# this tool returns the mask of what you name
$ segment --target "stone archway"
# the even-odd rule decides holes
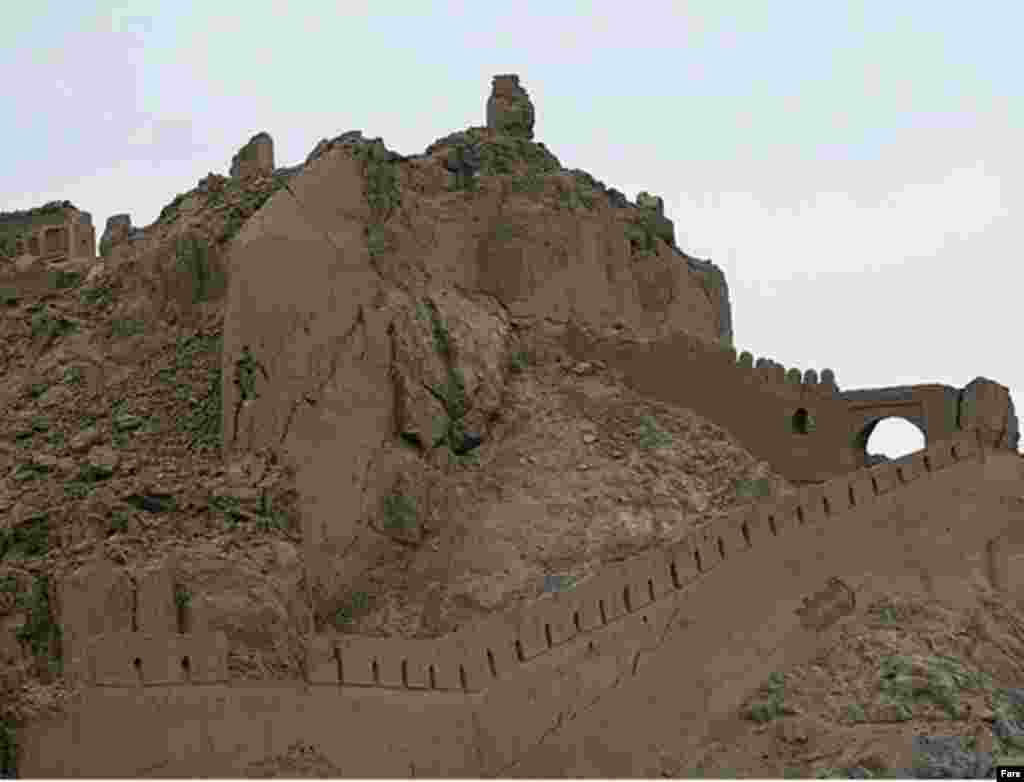
[[[865,455],[865,463],[869,465],[889,460],[897,459],[925,447],[927,443],[927,434],[922,422],[909,417],[895,416],[881,416],[872,420],[863,427],[855,439],[855,445]]]

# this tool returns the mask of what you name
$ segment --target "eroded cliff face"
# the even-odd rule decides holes
[[[421,156],[402,158],[377,141],[352,133],[318,146],[312,159],[243,227],[230,253],[225,321],[223,408],[225,444],[236,450],[277,449],[297,469],[307,556],[314,571],[337,571],[328,561],[340,553],[355,559],[369,528],[414,545],[422,543],[423,524],[389,525],[386,510],[397,495],[428,512],[438,481],[427,474],[482,442],[490,442],[505,407],[512,361],[525,344],[550,355],[567,323],[573,321],[601,333],[656,337],[683,331],[718,342],[728,319],[714,268],[691,261],[671,244],[673,229],[653,196],[636,206],[582,172],[567,172],[542,144],[482,127],[440,139]],[[349,573],[361,572],[371,558],[369,542],[361,563],[348,565]]]
[[[300,638],[322,630],[433,637],[536,596],[551,583],[587,577],[609,561],[683,534],[708,516],[751,500],[737,485],[777,494],[788,485],[720,428],[686,411],[644,400],[603,364],[570,361],[559,339],[570,320],[605,333],[653,337],[685,330],[710,340],[729,339],[727,297],[720,271],[679,251],[659,198],[629,200],[580,171],[566,171],[546,148],[523,134],[533,128],[518,92],[495,103],[493,128],[473,128],[438,141],[423,154],[403,159],[357,131],[318,143],[304,164],[232,177],[211,174],[170,202],[152,225],[136,229],[122,216],[101,257],[31,279],[6,279],[1,287],[4,423],[0,430],[0,691],[8,704],[42,704],[61,697],[86,638],[116,626],[106,598],[123,601],[155,571],[181,610],[173,627],[226,632],[232,677],[297,679],[301,674]],[[111,564],[118,572],[106,592],[81,586]],[[41,637],[30,645],[19,640],[28,626]],[[68,659],[64,676],[53,673],[60,654]],[[30,605],[4,596],[36,594]]]
[[[656,211],[621,202],[583,172],[565,172],[543,146],[478,128],[444,139],[417,158],[401,159],[379,141],[350,136],[322,151],[248,223],[235,241],[231,261],[232,292],[226,307],[238,341],[227,361],[245,360],[240,352],[247,346],[255,362],[281,383],[281,365],[272,373],[267,362],[286,362],[292,377],[310,372],[299,356],[344,335],[383,344],[388,333],[407,342],[412,328],[422,344],[438,328],[460,328],[447,319],[466,320],[453,349],[455,368],[477,375],[479,367],[458,366],[459,362],[500,364],[508,358],[509,325],[555,332],[571,319],[593,331],[655,337],[684,331],[712,341],[728,340],[731,329],[719,269],[689,258],[665,241],[672,225]],[[286,437],[288,416],[264,404],[247,407],[260,428],[246,430],[230,408],[226,417],[228,441],[248,447]],[[464,160],[470,155],[492,161],[471,174],[452,173],[451,159]],[[435,380],[443,378],[442,351],[429,347]],[[483,358],[473,343],[487,341],[486,351],[506,354]],[[274,358],[275,345],[290,345],[286,356]],[[406,388],[401,394],[423,397],[423,390]],[[455,311],[480,311],[482,320]],[[375,359],[390,366],[391,358],[382,354]]]

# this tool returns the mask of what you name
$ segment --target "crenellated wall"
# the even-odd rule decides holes
[[[90,640],[88,653],[89,667],[88,676],[92,683],[105,686],[148,686],[178,684],[208,684],[228,681],[227,661],[228,643],[224,633],[188,634],[122,632],[98,636]]]
[[[756,546],[762,540],[779,536],[792,527],[824,522],[831,517],[867,506],[878,497],[961,461],[980,459],[981,451],[976,434],[963,434],[900,459],[800,489],[796,495],[782,501],[766,501],[722,516],[665,549],[654,549],[608,568],[568,592],[548,594],[527,606],[499,614],[440,639],[424,640],[367,637],[348,634],[320,635],[308,641],[307,678],[310,683],[418,691],[485,692],[495,681],[515,674],[520,667],[578,635],[590,633],[692,584],[737,553]],[[162,632],[110,633],[92,639],[89,654],[93,685],[114,686],[183,683],[189,680],[183,658],[188,656],[195,684],[226,680],[226,646],[222,633],[191,635],[168,632],[167,619]],[[138,616],[171,615],[174,609],[171,591],[159,587],[170,577],[159,571],[150,576],[158,588],[139,587],[136,599]]]
[[[655,312],[640,294],[630,306],[675,334],[660,341],[603,340],[570,324],[564,342],[577,359],[606,361],[639,393],[690,409],[731,431],[749,450],[802,487],[792,497],[765,500],[713,519],[676,542],[610,566],[568,591],[548,595],[439,639],[417,640],[334,634],[309,637],[302,681],[255,683],[230,678],[227,636],[187,620],[168,568],[131,575],[105,562],[59,587],[65,673],[88,686],[66,715],[25,730],[22,776],[261,776],[261,764],[305,741],[326,751],[337,777],[481,776],[657,776],[657,770],[637,766],[653,747],[697,736],[711,714],[725,714],[775,666],[806,659],[875,594],[905,588],[948,600],[967,600],[966,582],[981,569],[994,587],[1024,593],[1023,560],[1014,547],[1024,545],[1024,469],[1016,454],[1017,420],[1005,389],[981,378],[962,390],[936,385],[840,392],[831,370],[802,372],[679,332],[688,304],[679,298]],[[363,237],[367,208],[360,166],[351,155],[324,155],[239,236],[235,291],[226,318],[225,368],[237,357],[229,348],[265,338],[284,345],[279,390],[301,378],[294,326],[245,307],[256,284],[304,314],[315,292],[333,325],[307,345],[310,356],[359,322],[363,355],[332,403],[346,413],[383,398],[390,358],[386,326],[370,304],[378,275]],[[599,302],[633,287],[602,284],[565,307],[556,291],[583,288],[523,272],[528,254],[515,247],[518,266],[469,264],[498,298],[517,299],[523,310],[555,320],[591,306],[590,324],[603,323]],[[904,458],[866,469],[864,443],[875,423],[888,416],[902,416],[922,427],[929,446]],[[531,137],[534,111],[513,76],[501,76],[488,107],[488,125]],[[304,425],[308,434],[352,445],[350,462],[309,452],[309,465],[327,469],[323,486],[336,485],[366,451],[351,428],[367,415],[344,418],[336,437],[312,417]],[[259,133],[232,161],[232,177],[273,171],[273,141]],[[90,228],[75,239],[50,226],[15,249],[57,254],[95,241]],[[731,337],[724,281],[701,267],[719,339]],[[279,275],[282,241],[301,248],[312,276]],[[274,435],[295,410],[283,405],[249,419]],[[672,237],[659,200],[643,196],[637,205],[654,213],[653,225]],[[379,420],[365,427],[363,442],[376,441],[392,405],[378,404]],[[338,497],[312,496],[322,513],[338,514]],[[235,403],[231,374],[225,373],[224,421]],[[56,277],[18,277],[25,287],[59,285]],[[610,236],[618,237],[617,217],[602,213]],[[451,259],[443,246],[433,257],[439,270]],[[284,283],[297,286],[291,299],[279,297]],[[616,265],[594,265],[593,281]],[[345,285],[335,283],[343,250]],[[337,290],[353,294],[339,306]]]
[[[852,446],[846,413],[847,405],[840,396],[831,371],[801,373],[800,383],[788,378],[785,368],[763,357],[755,362],[750,354],[739,354],[690,335],[677,334],[663,340],[632,344],[596,339],[570,323],[564,338],[567,351],[580,360],[601,360],[623,373],[628,384],[639,392],[692,410],[730,431],[751,453],[769,462],[773,468],[794,482],[821,481],[863,466]],[[794,418],[802,409],[814,426],[809,433],[794,432]]]
[[[796,496],[781,502],[767,501],[721,517],[667,549],[655,549],[604,571],[569,592],[548,594],[526,607],[499,615],[438,640],[381,639],[343,634],[319,636],[309,641],[307,663],[308,682],[315,684],[335,684],[392,689],[480,692],[526,663],[574,637],[609,624],[649,603],[684,588],[735,553],[755,545],[765,535],[777,536],[790,526],[808,524],[867,505],[877,497],[956,462],[980,458],[978,433],[963,433],[904,458],[800,489]],[[227,645],[223,633],[181,633],[182,625],[175,606],[172,580],[168,570],[150,571],[129,587],[106,566],[90,591],[71,585],[101,610],[90,612],[84,604],[69,604],[71,643],[81,643],[94,616],[109,627],[92,624],[101,632],[88,640],[88,681],[99,686],[225,681]],[[135,590],[132,597],[111,598],[118,590]]]
[[[306,682],[267,684],[224,682],[222,637],[116,632],[92,640],[89,656],[93,684],[73,715],[36,727],[26,735],[22,774],[48,776],[243,775],[300,739],[325,750],[335,765],[333,776],[481,776],[515,768],[514,776],[647,773],[631,764],[662,731],[679,733],[679,720],[698,731],[702,714],[728,708],[787,654],[787,660],[803,659],[829,641],[831,629],[864,606],[872,591],[911,585],[944,599],[965,599],[963,580],[980,567],[1007,584],[1008,562],[985,564],[982,552],[1024,523],[1024,510],[1001,502],[1024,494],[1024,477],[1018,455],[982,447],[980,433],[963,433],[902,459],[804,488],[787,501],[770,500],[721,516],[675,545],[644,552],[567,591],[432,642],[336,635],[310,639]],[[604,756],[581,749],[594,734],[614,752]],[[169,614],[139,591],[141,613]],[[916,548],[914,568],[907,568],[907,545]],[[892,546],[879,548],[874,538],[892,539]],[[188,677],[180,660],[188,656]]]
[[[563,336],[567,351],[579,360],[600,360],[623,373],[625,382],[640,393],[693,410],[730,431],[752,454],[769,462],[775,470],[797,484],[820,482],[869,465],[865,446],[873,428],[881,419],[892,416],[903,417],[919,425],[928,443],[944,440],[984,419],[990,444],[1016,448],[1016,417],[1005,388],[980,378],[970,384],[971,410],[985,406],[987,413],[972,412],[970,418],[961,412],[964,391],[938,383],[888,388],[839,391],[833,371],[788,369],[769,358],[760,358],[716,345],[695,336],[678,333],[662,340],[641,342],[597,338],[570,323]]]
[[[959,399],[947,386],[936,386],[840,393],[828,371],[821,374],[829,382],[818,382],[814,372],[788,376],[778,364],[735,357],[735,351],[717,349],[702,340],[678,336],[665,343],[618,346],[611,350],[576,343],[573,348],[630,367],[630,381],[643,392],[685,398],[685,403],[728,425],[733,431],[795,473],[809,458],[826,462],[826,467],[802,474],[820,485],[805,486],[789,505],[762,504],[754,518],[726,516],[665,551],[656,551],[604,572],[569,593],[548,595],[522,611],[502,615],[438,641],[385,640],[344,635],[318,637],[309,642],[307,666],[309,682],[404,689],[482,692],[492,680],[581,633],[605,625],[637,607],[682,587],[736,550],[745,548],[765,522],[775,533],[795,515],[812,519],[822,503],[832,512],[845,512],[872,481],[884,493],[897,473],[906,482],[923,463],[937,470],[976,441],[978,432],[956,433],[956,409],[950,418],[950,402]],[[106,567],[88,587],[77,583],[64,591],[68,671],[100,686],[225,682],[227,649],[224,635],[191,628],[176,606],[173,579],[166,569],[143,573],[129,584]],[[827,481],[827,456],[848,445],[851,431],[858,431],[881,415],[900,414],[919,421],[932,437],[938,431],[942,438],[920,454],[867,471],[841,473]],[[791,443],[788,453],[772,444],[797,409],[807,410],[817,423],[807,434],[788,432],[788,443],[813,442],[803,453]],[[664,372],[666,352],[677,357],[677,377],[697,377],[699,382],[672,381]]]

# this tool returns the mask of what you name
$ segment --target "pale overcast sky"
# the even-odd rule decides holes
[[[99,236],[109,215],[129,211],[136,226],[152,223],[163,206],[211,171],[226,174],[233,154],[252,134],[265,129],[274,139],[277,166],[299,164],[319,139],[357,128],[403,154],[416,154],[440,136],[482,123],[492,75],[518,72],[537,109],[536,135],[570,168],[582,168],[634,200],[639,189],[662,195],[682,250],[721,265],[730,285],[737,348],[799,368],[833,368],[841,389],[935,382],[961,387],[980,374],[1009,386],[1021,408],[1024,374],[1016,343],[1023,205],[1022,3],[882,2],[551,2],[316,2],[312,0],[108,3],[64,0],[5,7],[5,42],[0,54],[8,110],[0,134],[8,158],[0,187],[0,210],[22,209],[63,198],[92,213]],[[879,427],[868,449],[896,456],[920,446],[920,435]]]

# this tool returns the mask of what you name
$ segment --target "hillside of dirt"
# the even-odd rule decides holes
[[[225,452],[221,423],[223,293],[230,242],[239,228],[287,178],[281,174],[238,181],[212,175],[168,204],[158,220],[92,263],[63,265],[58,290],[24,294],[13,283],[0,289],[3,418],[0,422],[0,549],[2,686],[7,719],[38,713],[70,696],[60,674],[61,608],[57,586],[100,558],[113,562],[131,576],[173,562],[176,586],[185,601],[195,594],[206,628],[225,630],[230,642],[229,671],[238,678],[289,678],[301,676],[301,637],[315,628],[370,634],[435,637],[554,588],[565,588],[607,563],[684,534],[703,518],[789,487],[720,428],[688,412],[645,401],[600,366],[574,364],[524,333],[507,368],[499,418],[485,446],[440,460],[429,468],[434,517],[448,520],[443,533],[427,528],[416,546],[382,535],[358,584],[334,593],[313,592],[305,582],[298,497],[292,472],[271,452]],[[484,510],[495,495],[522,505],[523,518],[489,526]]]
[[[662,761],[662,776],[698,778],[994,778],[994,764],[1024,763],[1024,630],[1019,607],[996,593],[979,594],[981,608],[968,614],[939,603],[895,594],[870,606],[867,621],[844,627],[837,640],[810,663],[774,673],[732,718],[721,723],[696,754],[682,757],[666,753]]]
[[[235,237],[274,195],[302,176],[303,165],[239,178],[210,175],[166,206],[155,223],[134,233],[93,263],[63,269],[58,290],[26,294],[0,278],[0,685],[0,758],[13,769],[18,724],[63,705],[76,694],[61,674],[62,609],[58,587],[98,560],[111,561],[132,579],[152,567],[170,567],[187,621],[227,633],[231,676],[248,679],[297,679],[303,674],[302,637],[327,630],[383,636],[434,638],[550,591],[569,589],[603,566],[684,535],[719,514],[765,497],[785,495],[794,488],[711,420],[641,397],[605,365],[572,362],[546,335],[543,323],[519,322],[502,343],[485,404],[470,397],[466,429],[432,443],[396,432],[387,447],[407,461],[426,511],[414,534],[369,534],[362,539],[359,568],[311,582],[306,568],[302,498],[294,470],[274,448],[247,449],[224,442],[223,390],[245,382],[225,375],[224,316]],[[665,756],[663,776],[874,776],[906,768],[886,741],[899,734],[968,737],[963,752],[1009,752],[1024,729],[1024,692],[1018,686],[1024,641],[1018,609],[991,595],[985,614],[964,616],[935,605],[895,601],[878,607],[878,622],[859,627],[815,664],[779,673],[696,758]],[[413,168],[427,190],[427,178],[451,176],[462,189],[489,160],[488,177],[521,182],[517,193],[548,197],[517,162],[536,154],[544,173],[577,185],[562,192],[565,199],[621,198],[583,172],[567,172],[553,155],[496,131],[471,131],[436,143]],[[622,226],[622,240],[641,256],[671,258],[675,240],[654,211],[628,204],[628,214],[642,218]],[[321,765],[284,759],[268,776],[315,776]],[[725,333],[715,299],[704,297],[702,326],[709,336]],[[461,361],[484,355],[458,332],[443,332],[462,346]],[[318,143],[305,166],[329,155],[334,142]],[[400,520],[409,508],[388,505],[386,515]]]

